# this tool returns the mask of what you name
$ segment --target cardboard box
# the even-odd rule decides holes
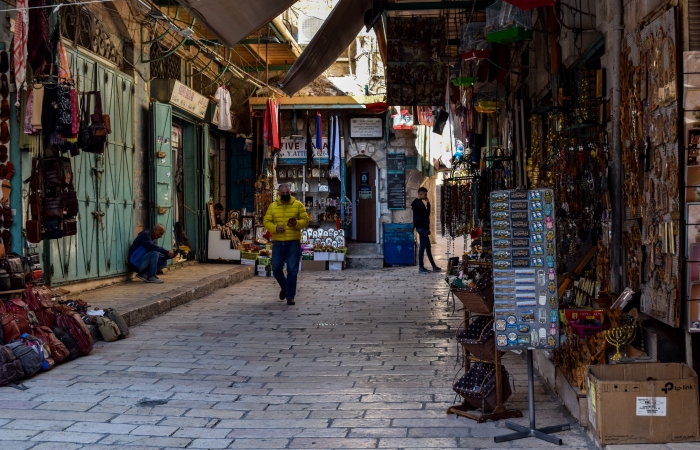
[[[343,253],[333,252],[334,253],[329,253],[329,261],[340,261],[340,262],[344,261],[345,257],[345,254]]]
[[[699,429],[698,380],[695,371],[687,365],[679,363],[635,363],[611,365],[589,366],[587,375],[588,395],[589,425],[599,445],[618,444],[643,444],[685,442],[697,441],[700,437]]]
[[[327,269],[327,262],[325,261],[308,261],[304,260],[303,262],[302,260],[302,271],[326,271]]]
[[[241,265],[254,266],[256,265],[256,260],[245,259],[241,259]]]
[[[343,269],[343,262],[329,262],[329,271],[342,271]]]

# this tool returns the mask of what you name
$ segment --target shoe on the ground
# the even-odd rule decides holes
[[[155,276],[151,276],[145,281],[148,283],[158,284],[163,283],[163,280],[160,279]]]
[[[294,299],[287,299],[287,305],[295,305],[295,303]]]
[[[432,272],[423,267],[420,267],[419,270],[419,274],[427,274]]]
[[[279,300],[284,301],[286,297],[286,292],[285,290],[281,290],[279,296]]]
[[[146,273],[138,273],[135,277],[145,282],[148,282],[148,277]]]
[[[441,268],[437,266],[433,266],[433,272],[441,272],[442,270]]]

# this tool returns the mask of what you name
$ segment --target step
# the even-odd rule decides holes
[[[352,242],[347,244],[347,255],[381,255],[381,245],[374,243],[362,243]]]
[[[380,269],[384,267],[384,260],[382,255],[354,255],[346,254],[346,264],[348,269]]]

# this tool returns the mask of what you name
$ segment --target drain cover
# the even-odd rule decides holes
[[[144,407],[153,407],[167,404],[169,400],[157,399],[142,399],[137,405],[137,406]]]

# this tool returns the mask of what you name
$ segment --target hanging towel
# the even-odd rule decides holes
[[[16,6],[17,12],[15,24],[14,43],[14,65],[16,89],[20,91],[25,81],[26,73],[28,20],[27,0],[17,0]]]
[[[280,144],[278,124],[278,108],[276,103],[272,99],[268,99],[265,111],[264,120],[264,138],[271,149],[280,149]]]
[[[314,149],[312,141],[312,137],[310,129],[310,120],[309,113],[307,110],[306,119],[306,146],[305,144],[306,152],[306,158],[307,170],[310,170],[312,168],[313,164]]]
[[[320,150],[322,155],[322,144],[323,146],[322,139],[322,117],[320,111],[316,113],[316,148]]]
[[[220,86],[215,93],[215,97],[218,101],[218,126],[219,130],[227,131],[231,129],[232,125],[230,112],[231,104],[231,97],[229,91],[224,86]]]

